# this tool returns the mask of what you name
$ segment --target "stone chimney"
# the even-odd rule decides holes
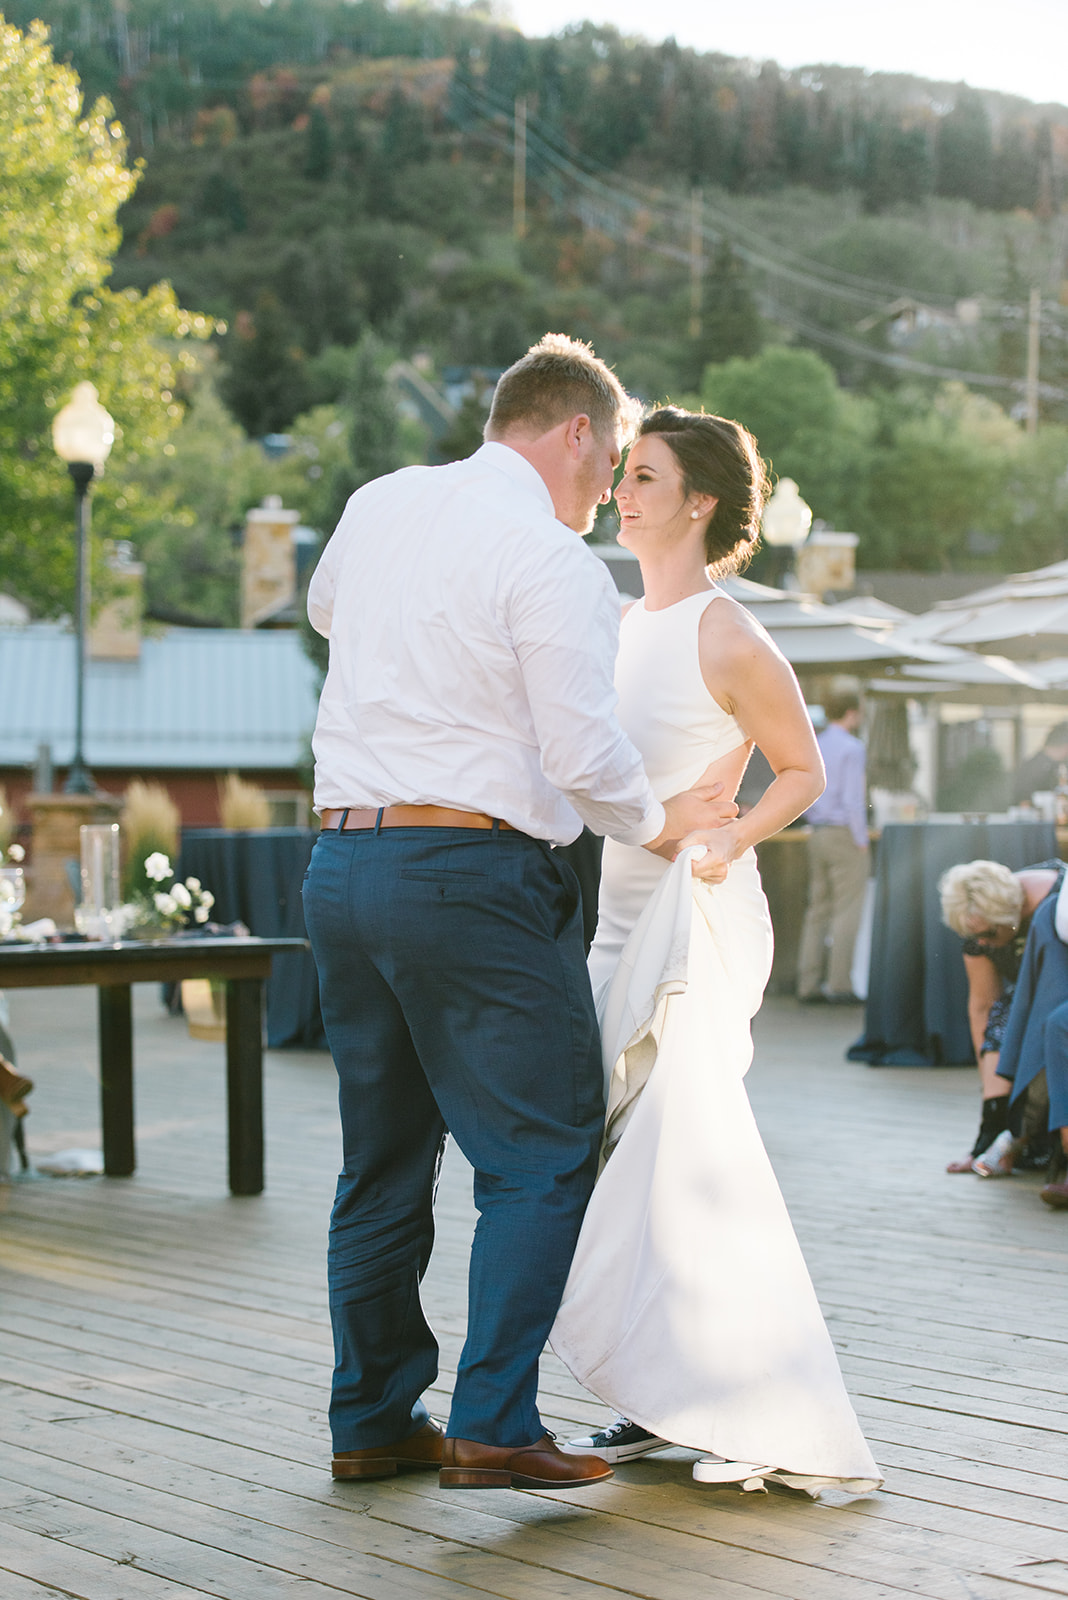
[[[140,654],[142,633],[144,565],[134,559],[132,547],[128,541],[117,541],[108,557],[109,579],[109,597],[97,610],[91,621],[88,639],[88,656],[95,660],[138,661]]]
[[[283,509],[280,495],[267,495],[262,505],[247,511],[244,534],[241,597],[241,628],[254,628],[294,601],[297,587],[296,554],[292,532],[299,519],[299,512]]]
[[[813,529],[806,542],[800,547],[797,557],[797,573],[800,589],[807,593],[820,595],[826,592],[851,591],[855,586],[855,554],[859,535],[847,532],[838,532],[827,529]]]

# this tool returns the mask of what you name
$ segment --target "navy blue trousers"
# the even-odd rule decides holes
[[[304,885],[305,917],[319,973],[324,1024],[338,1073],[344,1160],[331,1217],[328,1268],[335,1360],[330,1417],[335,1450],[367,1448],[401,1440],[417,1430],[428,1416],[422,1396],[437,1374],[438,1346],[420,1305],[419,1288],[433,1243],[433,1192],[445,1133],[449,1130],[474,1169],[474,1200],[479,1213],[469,1268],[468,1326],[448,1426],[449,1434],[490,1444],[521,1446],[542,1436],[536,1401],[539,1357],[559,1303],[595,1169],[604,1112],[597,1024],[584,959],[578,884],[570,868],[542,844],[518,832],[408,828],[321,834]]]

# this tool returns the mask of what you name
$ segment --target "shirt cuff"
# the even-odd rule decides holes
[[[664,830],[666,823],[666,815],[663,805],[658,801],[653,801],[653,807],[639,823],[625,832],[613,830],[611,836],[619,843],[634,846],[642,846],[656,839]]]

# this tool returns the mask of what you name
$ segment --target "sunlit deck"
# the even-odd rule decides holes
[[[602,1597],[828,1600],[1017,1600],[1026,1593],[1068,1595],[1068,1219],[1040,1205],[1037,1177],[987,1183],[941,1171],[973,1135],[973,1074],[957,1069],[871,1069],[842,1060],[860,1013],[803,1011],[791,1001],[771,1001],[760,1019],[750,1093],[797,1226],[862,1423],[888,1479],[881,1493],[850,1503],[819,1505],[784,1491],[757,1496],[693,1485],[688,1452],[677,1451],[621,1468],[610,1484],[566,1494],[440,1491],[433,1473],[348,1486],[331,1483],[325,1415],[330,1355],[323,1258],[338,1147],[332,1064],[326,1055],[274,1053],[267,1057],[267,1192],[253,1199],[226,1194],[223,1046],[192,1041],[146,987],[136,991],[138,1164],[134,1179],[35,1179],[0,1188],[0,1597],[4,1600],[193,1600],[323,1600],[345,1594],[373,1600],[597,1600]],[[21,1068],[37,1081],[27,1130],[31,1154],[98,1143],[94,996],[90,990],[11,993]],[[468,1172],[453,1155],[441,1185],[439,1238],[426,1292],[443,1350],[439,1409],[443,1415],[464,1325],[463,1279],[472,1218]],[[543,1413],[564,1434],[605,1415],[550,1356],[544,1363]]]

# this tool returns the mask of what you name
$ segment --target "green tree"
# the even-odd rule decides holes
[[[243,232],[247,226],[247,214],[240,190],[232,177],[223,170],[216,168],[208,174],[203,186],[198,208],[201,216],[225,223],[234,231]]]
[[[755,434],[763,456],[776,476],[793,478],[816,515],[841,528],[859,531],[866,525],[868,480],[877,421],[874,405],[839,388],[833,368],[809,350],[770,345],[750,360],[739,358],[706,368],[700,396],[708,409],[742,422]]]
[[[119,239],[115,213],[136,184],[137,174],[125,165],[126,139],[103,99],[83,115],[78,77],[52,59],[46,28],[35,22],[25,35],[0,19],[0,175],[5,199],[0,212],[0,564],[4,585],[42,615],[71,608],[73,556],[69,483],[50,446],[50,422],[78,380],[90,378],[116,422],[115,469],[130,449],[157,449],[180,421],[182,409],[175,392],[181,369],[175,339],[210,333],[212,323],[181,311],[168,285],[157,285],[143,295],[131,290],[115,293],[104,286]]]
[[[394,471],[405,464],[397,407],[385,372],[388,359],[385,349],[373,334],[366,332],[354,350],[349,384],[341,403],[351,418],[348,434],[348,459],[337,467],[332,475],[328,499],[324,505],[329,527],[332,531],[351,493],[373,479]]]
[[[334,523],[333,479],[350,465],[345,419],[333,405],[321,405],[295,419],[290,429],[291,449],[285,454],[268,456],[258,442],[250,440],[219,399],[210,362],[205,362],[194,382],[184,421],[162,450],[126,460],[120,473],[109,474],[101,490],[108,498],[106,521],[112,536],[129,540],[146,567],[145,594],[150,617],[202,625],[237,626],[239,618],[240,533],[247,512],[270,494],[280,495],[283,505],[297,511],[302,522],[328,535]]]
[[[1011,234],[1007,232],[1004,241],[1004,262],[1000,286],[1001,310],[997,336],[997,372],[1016,381],[1025,373],[1027,358],[1027,320],[1029,296],[1029,285],[1020,267],[1015,242]]]
[[[304,352],[298,344],[296,330],[276,295],[265,289],[257,295],[254,313],[241,312],[232,327],[226,346],[227,369],[219,387],[223,398],[245,429],[253,438],[282,431],[305,406],[307,395]]]
[[[208,373],[198,378],[183,422],[161,452],[140,453],[105,481],[109,502],[106,524],[115,537],[128,538],[146,567],[145,598],[147,612],[158,619],[235,628],[239,623],[240,529],[247,509],[262,502],[264,494],[279,491],[273,466],[259,446],[251,441],[219,400]]]
[[[885,112],[877,112],[868,119],[864,132],[861,179],[865,208],[870,212],[880,212],[901,201],[914,202],[922,200],[930,191],[932,183],[932,165],[927,132],[924,127],[902,127],[894,116]]]
[[[979,205],[989,204],[993,196],[993,148],[991,124],[982,96],[976,91],[961,84],[953,109],[942,116],[938,125],[936,152],[937,192],[943,195],[968,199]]]
[[[448,462],[465,459],[474,453],[483,443],[483,430],[489,411],[476,394],[465,397],[450,427],[436,442],[434,449],[434,459],[440,462]]]
[[[306,133],[304,175],[314,181],[324,180],[330,173],[333,165],[333,141],[329,123],[322,108],[317,105],[311,108]]]
[[[926,407],[917,396],[905,395],[889,438],[882,440],[871,465],[870,516],[862,560],[874,566],[899,566],[922,570],[966,569],[976,564],[975,556],[996,548],[1011,515],[1007,502],[1007,480],[1022,438],[1018,429],[996,403],[970,393],[961,383],[948,383]]]
[[[688,388],[698,387],[705,368],[711,362],[723,362],[733,357],[749,358],[757,354],[764,342],[763,323],[749,284],[746,265],[733,251],[726,236],[718,242],[703,282],[700,336],[689,344],[687,351],[688,363],[684,379]]]
[[[381,141],[381,151],[391,167],[396,169],[412,163],[423,162],[429,158],[431,149],[423,108],[417,101],[410,99],[398,87],[390,95]]]

